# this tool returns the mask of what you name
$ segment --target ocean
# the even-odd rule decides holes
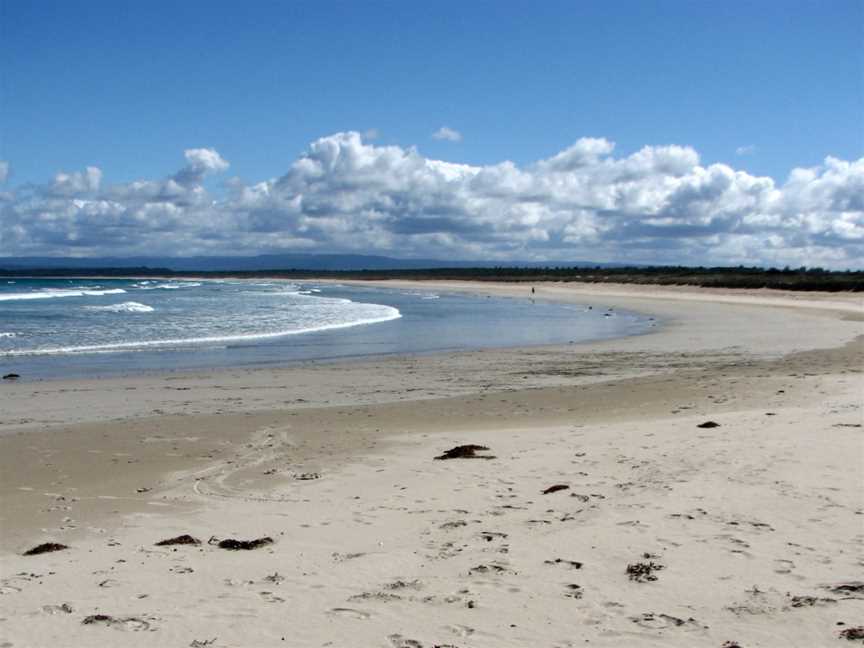
[[[649,318],[635,313],[511,298],[487,298],[469,295],[322,283],[252,280],[67,279],[0,279],[0,371],[32,378],[77,377],[220,367],[246,367],[303,361],[375,355],[577,342],[638,334],[655,324]]]

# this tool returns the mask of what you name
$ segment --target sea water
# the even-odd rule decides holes
[[[477,297],[469,295],[322,283],[255,280],[169,280],[147,279],[0,279],[0,371],[17,373],[27,377],[73,377],[220,367],[251,366],[386,354],[580,342],[642,333],[653,324],[649,318],[632,312],[532,301],[527,286],[525,299]]]

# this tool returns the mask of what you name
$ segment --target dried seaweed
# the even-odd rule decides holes
[[[25,552],[23,555],[28,556],[36,555],[68,549],[68,546],[59,543],[47,542],[36,546]]]
[[[494,459],[494,456],[484,455],[477,455],[476,452],[489,451],[489,447],[478,445],[468,444],[454,447],[440,455],[435,457],[436,460],[461,459],[468,459],[472,458],[483,459]]]
[[[199,545],[202,543],[196,538],[187,534],[182,535],[160,541],[156,543],[156,546],[188,545]]]
[[[571,487],[569,485],[561,484],[556,484],[551,486],[550,486],[543,490],[541,494],[548,494],[556,492],[563,490],[567,490]]]
[[[651,561],[647,562],[640,562],[627,565],[626,572],[631,581],[642,582],[657,581],[657,576],[652,572],[661,570],[665,567],[661,564]]]
[[[269,537],[263,537],[251,540],[245,540],[227,539],[219,541],[218,544],[219,548],[230,550],[253,550],[274,543],[273,539]]]

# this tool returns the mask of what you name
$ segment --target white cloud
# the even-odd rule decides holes
[[[174,175],[174,180],[181,186],[197,185],[201,183],[205,175],[222,172],[228,169],[229,163],[222,158],[219,153],[212,149],[203,148],[199,149],[188,149],[183,152],[188,164]]]
[[[8,177],[9,173],[9,165],[8,161],[0,160],[0,184],[5,183]]]
[[[757,146],[750,144],[752,145],[746,145],[737,147],[735,151],[736,155],[741,156],[751,155],[757,151]]]
[[[454,129],[444,126],[443,126],[431,135],[433,139],[457,142],[462,141],[462,134]]]
[[[68,196],[90,193],[98,190],[101,182],[102,174],[101,170],[96,167],[88,167],[82,172],[77,172],[69,174],[61,172],[56,174],[49,190],[54,194]]]
[[[178,254],[257,253],[288,249],[327,252],[351,252],[446,258],[627,261],[702,264],[765,264],[861,267],[864,256],[864,160],[845,161],[829,157],[818,167],[793,169],[783,184],[720,164],[702,165],[697,151],[685,146],[647,146],[630,155],[614,157],[614,143],[601,138],[583,138],[554,156],[523,167],[508,161],[493,165],[474,166],[429,159],[412,148],[374,145],[358,133],[345,132],[318,139],[277,179],[249,184],[231,179],[226,196],[215,199],[202,184],[206,174],[225,171],[229,164],[213,149],[191,149],[185,153],[186,165],[170,176],[102,187],[99,169],[57,174],[51,183],[0,192],[0,234],[5,254]]]

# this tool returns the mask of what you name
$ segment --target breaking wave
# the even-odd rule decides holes
[[[89,310],[115,312],[144,313],[155,312],[154,308],[148,305],[137,302],[132,301],[123,303],[100,306],[85,306]]]

